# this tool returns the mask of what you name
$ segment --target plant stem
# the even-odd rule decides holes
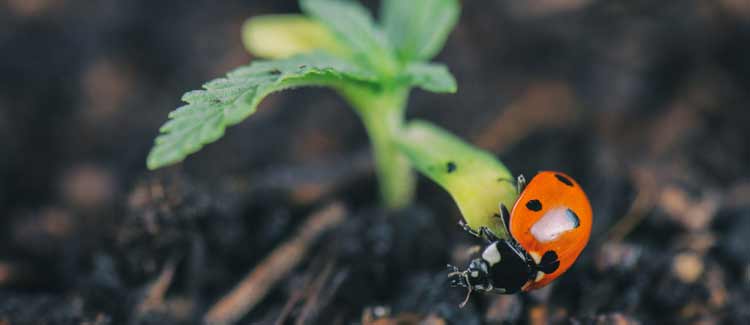
[[[404,114],[409,92],[409,87],[396,87],[384,90],[375,90],[370,88],[354,87],[347,87],[339,89],[343,96],[353,107],[362,120],[371,141],[381,199],[386,207],[392,209],[402,208],[410,203],[414,197],[415,185],[415,176],[406,157],[402,155],[394,142],[394,137],[399,134],[404,122]]]

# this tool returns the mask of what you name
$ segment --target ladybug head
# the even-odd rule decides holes
[[[477,258],[472,260],[467,269],[463,271],[459,271],[457,267],[448,264],[449,272],[449,277],[450,285],[456,287],[464,287],[468,289],[466,298],[461,305],[462,308],[468,301],[470,295],[473,290],[486,291],[490,291],[494,288],[489,277],[489,266],[487,262],[481,258]]]

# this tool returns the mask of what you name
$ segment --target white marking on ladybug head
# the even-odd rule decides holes
[[[470,275],[471,275],[472,278],[476,278],[479,277],[479,272],[477,271],[472,271]]]
[[[578,227],[580,222],[577,216],[569,209],[565,207],[559,207],[551,210],[547,212],[531,227],[530,232],[538,242],[544,243],[553,241],[559,238],[559,236]]]
[[[538,282],[544,278],[545,274],[543,272],[539,271],[538,271],[535,279],[534,282]]]
[[[497,243],[496,242],[486,247],[482,254],[482,258],[486,261],[492,266],[500,262],[502,258],[500,253],[497,247]]]

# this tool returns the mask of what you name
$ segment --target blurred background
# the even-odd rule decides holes
[[[475,296],[464,310],[457,307],[466,292],[445,285],[445,263],[466,263],[462,252],[475,242],[454,225],[460,216],[450,196],[422,177],[416,204],[394,217],[379,209],[366,135],[352,111],[330,90],[302,89],[270,96],[255,115],[180,165],[155,172],[146,171],[145,158],[158,129],[183,93],[254,59],[241,47],[240,28],[247,16],[298,12],[296,1],[167,1],[5,0],[0,3],[0,324],[50,323],[131,324],[196,323],[249,274],[264,266],[274,248],[291,243],[308,250],[270,289],[253,291],[260,297],[237,318],[246,323],[392,324],[396,322],[437,324],[558,323],[749,323],[750,319],[750,115],[750,2],[743,0],[627,1],[570,0],[464,1],[461,20],[437,60],[446,63],[458,79],[459,91],[455,96],[413,92],[408,115],[431,121],[498,155],[514,174],[534,175],[537,170],[563,170],[581,183],[591,199],[595,219],[591,242],[573,269],[551,286],[531,294],[511,296]],[[324,241],[296,242],[302,224],[332,207],[344,217]],[[365,1],[374,10],[378,1]]]

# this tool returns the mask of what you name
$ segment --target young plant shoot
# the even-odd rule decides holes
[[[415,192],[414,168],[447,190],[456,202],[464,218],[463,229],[487,241],[482,254],[463,272],[451,266],[451,283],[470,289],[501,293],[511,293],[543,286],[570,266],[585,245],[591,225],[590,206],[579,186],[562,173],[544,172],[533,178],[527,190],[521,192],[521,186],[504,165],[491,154],[478,149],[426,121],[405,122],[405,111],[410,91],[415,87],[438,93],[454,93],[457,89],[455,80],[445,65],[429,62],[441,49],[458,19],[460,9],[458,0],[423,0],[419,1],[383,0],[378,22],[356,1],[334,0],[300,0],[300,6],[304,14],[271,15],[251,18],[243,28],[243,41],[249,51],[265,60],[256,60],[204,85],[202,90],[187,92],[182,99],[187,103],[169,114],[170,120],[163,125],[147,160],[148,168],[154,169],[177,163],[223,136],[226,128],[239,123],[254,113],[258,105],[267,95],[282,90],[306,86],[322,86],[332,88],[346,100],[360,118],[371,140],[380,192],[384,205],[389,208],[399,208],[411,203]],[[529,202],[520,202],[519,195],[523,198],[530,196]],[[521,219],[512,216],[531,214]]]
[[[402,127],[407,99],[412,87],[440,93],[456,92],[456,82],[444,65],[429,63],[430,59],[441,49],[460,12],[457,0],[401,1],[384,1],[381,15],[384,21],[376,22],[365,8],[353,1],[317,0],[301,0],[300,5],[305,15],[275,15],[252,18],[245,24],[243,36],[247,48],[256,55],[270,60],[254,62],[231,72],[225,77],[209,82],[200,90],[189,92],[183,96],[186,105],[172,112],[148,158],[148,168],[154,169],[175,163],[221,137],[227,127],[238,123],[254,113],[259,102],[270,93],[286,89],[304,86],[325,86],[336,90],[352,107],[361,119],[371,140],[382,199],[386,207],[399,208],[411,203],[414,191],[414,176],[407,161],[395,147],[392,140]]]

